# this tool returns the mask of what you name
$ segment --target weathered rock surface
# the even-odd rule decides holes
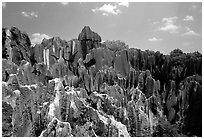
[[[53,118],[51,122],[48,125],[46,130],[42,131],[41,135],[39,136],[42,137],[69,137],[73,136],[71,134],[71,127],[69,123],[67,122],[62,122],[57,119],[58,118]]]
[[[5,65],[3,66],[2,67],[2,81],[8,81],[10,73],[11,74],[16,74],[17,72],[17,70],[18,66],[14,63],[11,61],[10,60],[2,59],[2,65]]]
[[[91,49],[98,47],[99,47],[101,41],[101,37],[96,33],[91,30],[89,26],[85,26],[82,30],[78,37],[78,41],[79,40],[81,44],[81,48],[82,54],[83,59],[85,59],[87,54],[89,53]]]
[[[183,81],[182,81],[180,85],[181,91],[179,94],[178,100],[179,102],[179,112],[181,117],[180,117],[183,122],[182,125],[184,132],[185,133],[189,134],[190,136],[195,135],[202,135],[202,122],[201,124],[202,118],[202,80],[201,76],[195,75],[193,76],[188,77]]]
[[[25,137],[35,137],[39,136],[46,137],[113,137],[168,136],[202,136],[202,56],[199,52],[185,54],[177,48],[168,55],[164,55],[159,52],[155,52],[147,50],[143,51],[133,48],[127,49],[124,43],[120,42],[117,45],[123,44],[124,49],[119,46],[112,48],[101,46],[101,37],[86,25],[82,30],[77,39],[66,41],[56,37],[49,39],[44,39],[42,43],[31,47],[30,40],[27,34],[14,27],[10,29],[2,28],[2,119],[2,136]]]
[[[30,60],[31,48],[31,44],[30,40],[28,36],[25,32],[21,32],[17,27],[12,27],[11,29],[3,28],[2,33],[3,40],[2,45],[2,57],[8,59],[9,59],[14,63],[18,65],[20,64],[21,60],[31,61]]]
[[[120,74],[124,76],[127,76],[129,74],[130,68],[129,60],[128,51],[126,50],[121,51],[118,55],[116,53],[116,57],[114,63],[114,69]]]
[[[12,117],[13,109],[8,103],[3,101],[2,104],[2,136],[5,137],[11,137],[13,133]]]

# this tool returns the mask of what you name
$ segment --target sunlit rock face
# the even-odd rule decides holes
[[[73,136],[71,134],[71,127],[69,123],[67,122],[62,122],[57,119],[58,118],[53,118],[51,122],[48,125],[46,130],[45,128],[44,132],[43,130],[40,136],[41,137],[69,137]]]
[[[9,29],[5,28],[2,29],[2,57],[8,59],[14,63],[18,65],[20,64],[21,60],[23,60],[30,61],[29,57],[30,59],[31,44],[30,40],[28,36],[25,32],[21,32],[17,27],[13,27]]]
[[[14,63],[6,59],[2,59],[2,65],[5,65],[3,66],[2,67],[2,81],[6,81],[4,82],[8,81],[10,73],[11,74],[16,74],[18,66]]]
[[[2,136],[7,137],[113,137],[127,137],[176,136],[202,136],[202,65],[202,54],[196,52],[186,54],[177,49],[172,51],[170,55],[163,55],[159,51],[155,52],[147,50],[143,51],[134,48],[126,49],[118,49],[115,51],[101,45],[101,37],[96,33],[92,31],[90,27],[85,26],[82,30],[77,39],[73,39],[68,41],[55,37],[48,39],[44,39],[41,43],[31,47],[30,40],[27,34],[14,27],[10,29],[2,28]]]

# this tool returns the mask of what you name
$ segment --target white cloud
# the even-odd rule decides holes
[[[117,15],[121,12],[120,11],[117,7],[116,5],[106,4],[105,3],[102,7],[94,9],[92,9],[93,12],[97,12],[98,11],[103,12],[103,15],[107,15],[112,14]]]
[[[180,35],[183,36],[200,36],[200,34],[195,32],[195,31],[192,30],[188,27],[184,27],[186,28],[186,32]]]
[[[194,4],[196,3],[192,4],[190,8],[188,9],[191,11],[199,13],[202,13],[202,3],[200,3]]]
[[[2,8],[6,8],[6,2],[2,2]]]
[[[31,43],[34,44],[40,44],[44,38],[48,39],[51,38],[51,37],[45,34],[35,33],[31,35]]]
[[[167,25],[163,27],[160,28],[161,31],[167,31],[172,34],[177,33],[179,32],[177,30],[180,28],[177,26],[172,24],[168,24],[170,25]]]
[[[198,6],[193,4],[189,9],[189,10],[193,10],[197,9]]]
[[[197,8],[197,5],[192,5],[192,8],[195,9]]]
[[[122,6],[129,7],[129,2],[121,2],[117,5]]]
[[[171,23],[173,23],[179,18],[176,16],[173,17],[165,18],[162,19],[162,22]]]
[[[188,16],[188,15],[182,20],[187,21],[193,21],[194,20],[193,16]]]
[[[108,13],[104,13],[101,15],[105,16],[108,16]]]
[[[24,11],[20,13],[22,14],[22,15],[29,18],[34,18],[32,17],[37,18],[38,16],[34,11],[28,12]]]
[[[59,2],[63,5],[68,5],[70,3],[68,2]]]
[[[98,8],[92,9],[93,12],[102,12],[102,15],[107,16],[111,14],[113,15],[117,15],[121,13],[122,13],[120,9],[118,8],[125,7],[129,7],[129,3],[127,2],[118,2],[120,3],[109,4],[105,4],[102,6]]]
[[[149,38],[148,41],[155,42],[162,41],[162,39],[160,38],[152,37],[154,38]]]
[[[166,31],[172,34],[178,33],[178,29],[181,28],[179,26],[175,25],[175,23],[178,18],[177,16],[173,16],[175,17],[163,18],[161,22],[163,23],[163,26],[159,28],[159,30],[164,31]]]

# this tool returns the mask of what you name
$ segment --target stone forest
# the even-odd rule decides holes
[[[142,50],[135,48],[129,48],[123,41],[108,41],[102,42],[100,35],[91,30],[89,26],[85,26],[79,34],[78,38],[67,41],[57,37],[42,40],[40,44],[32,45],[29,36],[23,31],[16,27],[8,28],[2,28],[2,136],[5,137],[171,137],[202,136],[202,54],[198,52],[186,53],[179,49],[172,50],[167,56],[158,51]]]

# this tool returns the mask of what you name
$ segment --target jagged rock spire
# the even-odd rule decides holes
[[[83,40],[89,40],[99,42],[101,42],[101,37],[96,33],[91,30],[89,26],[85,26],[82,30],[78,37],[78,40],[82,41]]]

